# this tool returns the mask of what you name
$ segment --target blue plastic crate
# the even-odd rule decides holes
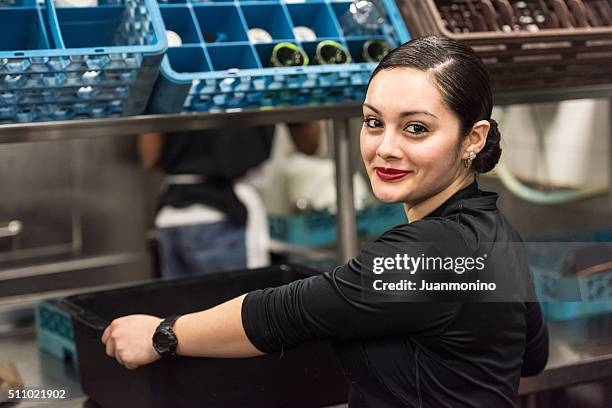
[[[37,306],[35,315],[36,321],[37,343],[39,348],[61,360],[76,364],[77,360],[77,355],[73,329],[70,315],[58,307],[56,300],[46,300],[39,303]]]
[[[142,113],[145,109],[167,45],[165,33],[159,10],[154,0],[100,0],[97,7],[70,8],[56,7],[52,0],[40,4],[33,0],[2,0],[0,4],[0,123],[44,121],[131,115]]]
[[[227,1],[219,0],[204,2],[192,0],[170,0],[158,3],[166,28],[176,32],[182,38],[182,46],[170,49],[161,66],[161,74],[156,84],[149,108],[150,113],[168,113],[184,111],[220,111],[239,108],[265,108],[292,105],[310,105],[363,100],[368,80],[377,62],[365,62],[362,56],[364,43],[369,40],[384,40],[393,48],[411,39],[394,0],[379,0],[386,10],[386,22],[379,30],[366,36],[349,34],[343,31],[342,17],[352,2],[348,0],[311,0],[297,3],[283,0],[243,1]],[[272,67],[270,61],[273,47],[280,42],[290,42],[302,48],[309,57],[311,64],[301,67]],[[324,40],[336,40],[350,51],[354,63],[333,65],[312,65],[317,43]],[[249,28],[264,28],[272,37],[272,43],[250,43],[247,35]],[[293,32],[294,26],[307,26],[315,32],[318,40],[301,42],[296,39]]]
[[[538,297],[542,304],[542,308],[546,319],[552,321],[565,320],[597,314],[612,312],[612,269],[583,277],[567,276],[562,275],[562,264],[567,256],[573,249],[587,246],[591,243],[608,243],[612,252],[612,230],[589,230],[587,231],[574,231],[529,239],[526,245],[528,251],[530,267],[533,274]]]
[[[307,213],[287,216],[269,215],[269,228],[271,237],[302,246],[321,246],[335,243],[337,238],[337,216],[326,211],[314,211]],[[380,205],[366,208],[357,212],[357,235],[375,237],[395,226],[406,222],[405,214],[401,203],[391,205]]]

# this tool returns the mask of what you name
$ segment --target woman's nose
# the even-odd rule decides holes
[[[397,135],[392,131],[386,131],[377,149],[376,154],[381,158],[385,160],[400,159],[402,155],[402,152],[398,144]]]

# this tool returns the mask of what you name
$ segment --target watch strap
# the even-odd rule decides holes
[[[181,315],[174,315],[167,317],[160,323],[160,327],[166,327],[173,331],[173,326],[176,321],[180,316]]]

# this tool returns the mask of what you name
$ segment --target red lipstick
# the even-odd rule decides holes
[[[384,181],[391,182],[399,180],[407,175],[412,172],[398,169],[391,168],[377,167],[375,169],[377,175],[380,179]]]

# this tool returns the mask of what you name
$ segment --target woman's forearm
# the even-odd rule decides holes
[[[223,357],[230,358],[259,356],[265,354],[257,349],[249,340],[243,327],[241,314],[242,304],[245,294],[207,310],[181,316],[174,325],[174,331],[178,339],[177,354],[186,356],[201,357]]]

